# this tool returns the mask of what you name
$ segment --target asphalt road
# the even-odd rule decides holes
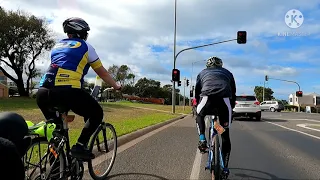
[[[294,180],[301,179],[320,179],[320,131],[305,128],[296,125],[309,123],[320,125],[320,115],[315,115],[296,113],[263,112],[263,120],[259,122],[244,119],[233,121],[231,131],[232,149],[229,166],[231,173],[228,179],[233,180],[255,179],[260,180],[290,179]],[[210,173],[204,170],[207,154],[201,155],[197,150],[198,137],[195,125],[195,120],[189,116],[171,125],[163,128],[123,146],[119,147],[116,161],[109,175],[109,179],[210,179]],[[91,179],[87,172],[84,179]]]

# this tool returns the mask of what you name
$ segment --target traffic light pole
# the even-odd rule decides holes
[[[271,79],[281,81],[287,82],[294,83],[298,86],[299,92],[301,90],[300,85],[295,81],[285,80],[281,79],[271,78],[270,77],[267,79]],[[300,104],[298,100],[298,112],[300,112]]]
[[[178,56],[183,52],[189,50],[205,47],[214,45],[219,44],[220,44],[233,41],[238,40],[236,39],[232,39],[230,40],[222,41],[214,43],[207,44],[203,45],[197,46],[192,47],[183,49],[178,52],[174,57],[174,65],[173,67],[175,70],[176,66],[176,61]],[[174,90],[175,92],[175,83],[173,80],[172,100],[172,113],[175,113],[175,97],[176,99],[175,95]],[[176,39],[174,39],[174,53],[175,55],[176,47]],[[174,36],[176,36],[176,22],[175,25],[175,29]],[[176,6],[175,8],[175,23],[176,21]],[[176,4],[176,1],[175,2]]]
[[[184,79],[184,86],[183,90],[184,88],[184,92],[183,105],[183,110],[185,110],[185,95],[186,81],[186,76]]]
[[[177,23],[177,0],[175,0],[174,9],[174,45],[173,49],[174,47],[173,53],[174,63],[173,65],[175,70],[176,65],[175,67],[176,61],[176,39]],[[175,81],[171,81],[173,82],[172,91],[172,113],[175,113],[176,95],[175,88]]]
[[[266,100],[265,99],[265,85],[266,81],[264,81],[263,92],[263,100],[262,101]]]

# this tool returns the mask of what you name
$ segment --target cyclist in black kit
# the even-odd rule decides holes
[[[195,89],[195,97],[197,101],[197,116],[196,121],[200,140],[198,146],[199,150],[203,153],[207,151],[207,143],[205,135],[205,124],[204,119],[206,115],[211,115],[214,113],[211,111],[214,107],[218,109],[218,113],[220,124],[225,128],[225,132],[221,135],[222,139],[222,147],[223,159],[225,166],[224,171],[229,175],[228,164],[229,158],[231,150],[231,144],[230,140],[229,131],[232,115],[232,110],[235,106],[236,92],[236,87],[234,78],[232,73],[226,69],[222,67],[223,63],[221,59],[217,57],[210,57],[207,61],[206,66],[207,68],[203,70],[198,74]]]

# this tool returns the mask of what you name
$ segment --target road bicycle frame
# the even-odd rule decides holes
[[[209,170],[212,172],[214,168],[212,167],[214,166],[216,162],[212,162],[214,161],[214,156],[215,152],[214,147],[215,145],[213,140],[215,137],[215,136],[219,134],[215,127],[215,123],[218,123],[217,118],[216,116],[212,115],[211,118],[210,122],[209,135],[209,145],[208,154],[208,158],[205,170]],[[218,143],[219,145],[218,149],[219,153],[220,164],[219,165],[222,170],[224,168],[224,166],[221,149],[220,144],[221,143]],[[216,126],[219,128],[221,128],[221,126],[219,125]],[[217,138],[219,138],[218,136]]]

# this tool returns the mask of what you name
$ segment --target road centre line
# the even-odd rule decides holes
[[[306,133],[301,131],[289,128],[275,123],[263,120],[261,120],[267,123],[272,124],[276,126],[281,127],[288,130],[300,133],[306,135],[310,137],[312,137],[316,139],[320,140],[320,137]]]

